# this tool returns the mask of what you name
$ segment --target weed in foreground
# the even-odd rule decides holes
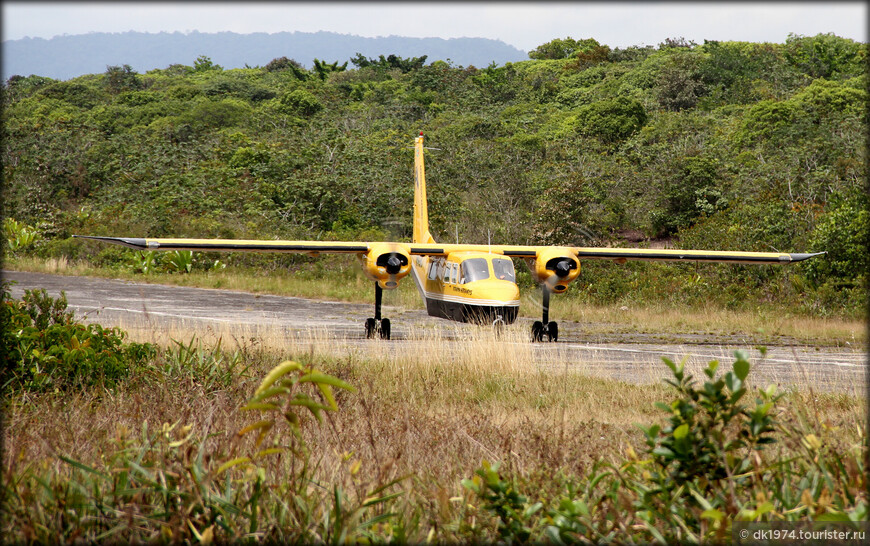
[[[615,541],[672,543],[729,540],[734,521],[776,521],[859,522],[867,519],[866,443],[859,429],[859,442],[845,450],[830,449],[837,431],[825,424],[814,424],[801,409],[795,422],[781,423],[775,418],[775,404],[780,398],[773,387],[757,391],[753,408],[741,403],[750,366],[744,354],[737,351],[733,371],[716,378],[717,362],[711,362],[704,372],[709,379],[699,388],[681,365],[665,360],[674,378],[668,381],[678,396],[669,404],[656,404],[670,415],[668,426],[643,427],[647,446],[642,458],[629,446],[626,460],[618,464],[598,462],[584,478],[568,480],[563,493],[557,498],[533,503],[521,494],[519,480],[502,478],[496,466],[485,461],[472,480],[464,480],[463,485],[484,502],[482,508],[497,519],[496,528],[501,539],[510,544],[550,540],[558,544]],[[781,440],[791,443],[784,457],[768,457],[764,448]]]

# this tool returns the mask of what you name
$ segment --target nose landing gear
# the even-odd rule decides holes
[[[505,322],[502,315],[496,315],[496,318],[493,320],[492,325],[493,331],[497,339],[501,337],[504,331],[505,326]]]
[[[382,294],[383,290],[378,283],[375,283],[375,317],[366,319],[365,325],[366,339],[372,339],[378,337],[386,340],[390,340],[391,330],[390,320],[386,318],[381,318],[381,310]]]

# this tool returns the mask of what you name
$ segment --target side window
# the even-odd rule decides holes
[[[452,284],[456,284],[458,280],[458,264],[452,263],[448,263],[447,268],[447,278],[446,282],[448,282]]]
[[[428,273],[428,280],[435,280],[438,275],[438,260],[430,260],[429,268]]]

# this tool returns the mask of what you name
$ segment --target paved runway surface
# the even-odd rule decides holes
[[[385,306],[384,315],[392,320],[393,342],[383,343],[364,339],[363,323],[373,312],[373,305],[320,301],[301,298],[261,295],[236,291],[167,286],[118,280],[3,271],[3,279],[17,282],[12,289],[13,296],[18,297],[28,288],[44,288],[54,297],[64,290],[71,308],[79,318],[106,326],[144,324],[151,328],[196,329],[211,326],[226,331],[252,332],[259,327],[279,328],[285,336],[305,336],[319,343],[348,346],[378,343],[379,351],[406,351],[432,350],[433,344],[420,344],[420,337],[441,339],[438,350],[447,354],[461,347],[478,327],[458,324],[429,317],[421,310],[409,310]],[[560,370],[575,368],[592,374],[642,382],[656,381],[666,374],[660,358],[688,359],[691,366],[701,366],[715,358],[725,366],[733,360],[733,350],[747,349],[754,366],[753,376],[757,383],[775,382],[785,385],[797,384],[823,390],[864,392],[866,378],[867,352],[849,347],[808,347],[796,344],[768,348],[766,357],[739,338],[711,339],[699,336],[617,334],[592,337],[585,335],[581,323],[561,322],[559,343],[528,344],[516,335],[504,342],[506,350],[512,346],[528,355],[529,365]],[[520,318],[518,329],[529,330],[532,321]]]

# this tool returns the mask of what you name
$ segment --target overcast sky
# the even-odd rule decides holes
[[[670,37],[682,37],[702,44],[704,39],[764,42],[784,42],[789,33],[809,36],[828,32],[861,41],[867,42],[867,2],[774,2],[770,3],[684,2],[637,2],[477,3],[401,2],[379,3],[360,2],[340,3],[274,2],[269,3],[201,2],[190,3],[102,2],[24,2],[4,1],[2,5],[3,40],[94,32],[229,31],[240,33],[293,31],[314,32],[320,30],[370,37],[394,35],[412,37],[480,37],[498,39],[527,51],[556,37],[593,38],[612,47],[626,47],[632,45],[655,45]]]

